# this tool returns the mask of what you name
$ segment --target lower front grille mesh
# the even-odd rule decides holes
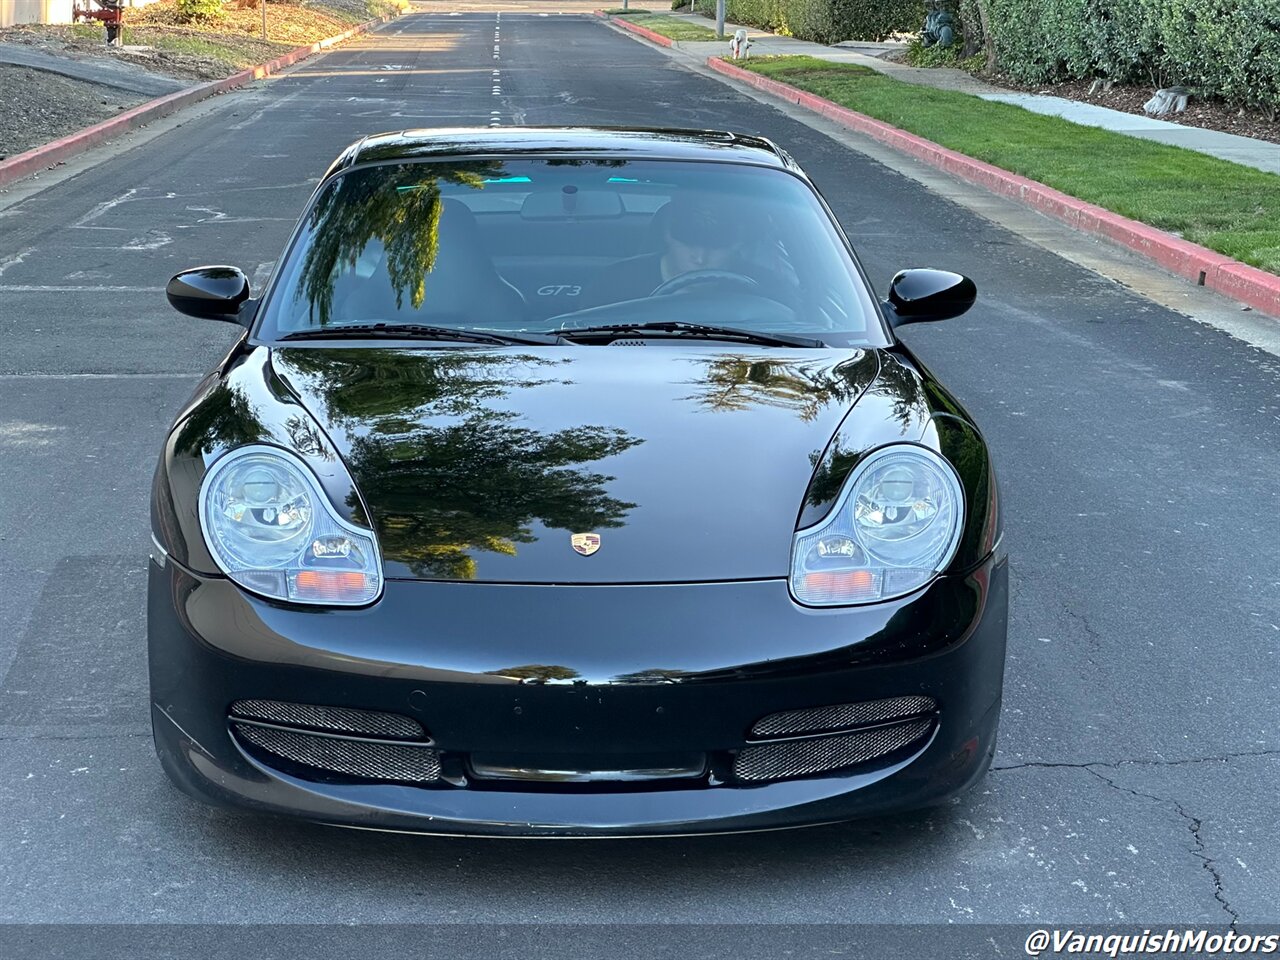
[[[839,770],[887,755],[924,738],[933,728],[934,722],[930,717],[902,723],[833,736],[749,746],[740,752],[734,762],[733,772],[737,779],[748,781],[778,780]]]
[[[231,705],[230,713],[234,717],[290,726],[303,727],[340,733],[395,739],[421,739],[426,735],[423,728],[415,719],[392,713],[258,699],[237,700]]]
[[[427,782],[439,779],[440,771],[439,752],[422,745],[376,742],[315,734],[233,721],[232,726],[236,734],[246,742],[278,757],[318,770],[371,780],[409,782]]]
[[[938,703],[930,697],[913,695],[885,699],[794,710],[771,714],[756,722],[751,729],[751,736],[766,738],[839,730],[902,719],[936,711]]]

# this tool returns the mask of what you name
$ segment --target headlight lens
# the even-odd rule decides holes
[[[907,594],[928,583],[949,565],[958,547],[964,516],[962,487],[953,468],[937,454],[923,447],[900,445],[880,449],[864,459],[850,476],[832,513],[823,521],[794,535],[791,570],[791,592],[800,603],[819,606],[870,603]]]
[[[337,515],[313,474],[294,456],[276,448],[251,446],[238,449],[218,460],[205,477],[200,494],[200,517],[202,529],[214,560],[227,576],[247,589],[275,599],[333,605],[356,605],[371,602],[382,589],[381,559],[373,532],[353,525]]]

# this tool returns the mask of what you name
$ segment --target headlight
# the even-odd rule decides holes
[[[249,446],[237,449],[218,460],[203,480],[199,503],[201,527],[215,562],[232,580],[251,591],[272,598],[296,602],[335,605],[357,605],[373,601],[382,589],[381,561],[374,532],[354,526],[337,515],[311,471],[297,458],[274,447]]]
[[[910,593],[931,581],[949,565],[958,547],[964,516],[962,487],[954,469],[937,454],[920,446],[896,445],[877,450],[862,461],[847,480],[833,511],[821,523],[796,533],[793,544],[790,580],[793,597],[803,604],[820,606],[860,604],[884,600]]]

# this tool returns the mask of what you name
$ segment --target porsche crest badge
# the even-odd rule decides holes
[[[571,535],[571,544],[574,551],[584,556],[589,556],[593,554],[600,548],[601,540],[600,535],[593,533],[576,533]]]

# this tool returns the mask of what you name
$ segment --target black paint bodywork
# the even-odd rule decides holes
[[[892,280],[886,303],[891,323],[895,327],[914,322],[925,322],[949,319],[964,313],[972,307],[977,297],[976,285],[969,278],[951,272],[924,268],[900,271]]]
[[[775,167],[803,175],[798,165],[781,149],[765,138],[731,132],[655,129],[592,127],[512,127],[499,129],[473,128],[410,130],[372,135],[352,144],[337,157],[326,173],[324,180],[356,164],[459,158],[474,159],[508,156],[564,157],[573,161],[614,158],[724,162]]]
[[[166,286],[166,295],[170,305],[182,313],[201,318],[237,322],[241,308],[250,296],[249,280],[239,268],[222,266],[207,266],[188,270],[174,276]]]
[[[257,343],[248,332],[178,414],[154,476],[148,630],[154,727],[159,758],[177,785],[204,800],[342,824],[439,833],[556,836],[644,835],[745,830],[830,821],[938,802],[972,785],[990,762],[999,712],[1007,625],[1007,576],[995,479],[985,442],[965,410],[905,348],[783,349],[696,342],[647,347],[448,347],[433,344]],[[344,518],[376,530],[384,559],[385,592],[365,609],[327,609],[268,601],[248,594],[219,573],[200,531],[197,502],[201,479],[220,455],[246,444],[276,445],[301,457]],[[851,470],[870,451],[898,441],[928,446],[956,466],[967,502],[960,549],[947,573],[909,597],[857,607],[808,609],[791,598],[787,582],[792,534],[826,516]],[[250,756],[228,731],[227,707],[247,697],[397,712],[418,718],[456,770],[478,753],[528,762],[574,757],[597,764],[693,750],[713,758],[701,781],[618,786],[483,784],[464,778],[429,786],[311,782]],[[757,719],[770,712],[925,693],[940,704],[937,731],[909,756],[847,773],[747,786],[728,782],[724,767]],[[768,142],[604,134],[608,150],[703,151],[734,162],[791,163]],[[362,141],[334,166],[448,150],[450,140],[398,135]],[[569,549],[570,532],[600,532],[600,552],[587,558]],[[467,132],[452,148],[474,151],[476,132]]]

